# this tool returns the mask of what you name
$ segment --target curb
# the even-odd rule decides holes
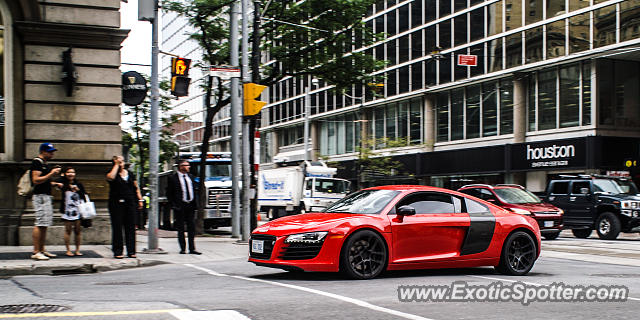
[[[68,264],[61,264],[45,266],[46,265],[37,265],[33,264],[8,267],[6,266],[0,267],[0,277],[30,275],[49,275],[53,276],[58,275],[95,273],[142,267],[149,267],[168,263],[168,262],[156,260],[144,260],[137,259],[133,260],[127,260],[114,262],[104,261],[94,263]]]

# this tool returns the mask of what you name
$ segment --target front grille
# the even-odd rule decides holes
[[[214,207],[218,209],[218,211],[230,212],[230,208],[232,195],[230,189],[214,188],[210,188],[208,191],[208,203],[207,201],[209,207]]]
[[[545,227],[544,225],[544,221],[540,220],[537,221],[540,228],[540,229],[549,228],[557,227],[561,224],[561,220],[545,220],[548,221],[553,221],[553,226],[551,227]]]
[[[252,234],[249,244],[250,256],[252,258],[258,259],[269,260],[271,256],[275,243],[276,237],[271,235],[257,234]],[[251,251],[252,245],[253,240],[264,240],[263,253],[255,253]]]
[[[301,260],[312,259],[316,257],[319,253],[322,247],[323,242],[318,244],[304,243],[291,243],[285,245],[282,249],[278,257],[279,259],[286,260]]]

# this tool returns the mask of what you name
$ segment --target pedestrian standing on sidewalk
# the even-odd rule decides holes
[[[78,206],[85,198],[86,193],[82,184],[76,178],[76,170],[72,167],[67,167],[63,169],[63,176],[58,180],[62,185],[61,189],[62,193],[62,204],[60,210],[62,214],[62,219],[65,225],[65,230],[64,239],[67,251],[66,256],[80,256],[84,255],[80,252],[81,238],[81,219]],[[70,248],[70,240],[72,231],[74,232],[75,238],[75,252],[72,252]]]
[[[143,200],[134,175],[129,170],[125,169],[125,164],[122,156],[114,156],[112,159],[112,169],[107,173],[106,178],[110,186],[108,206],[111,220],[112,238],[112,249],[115,259],[123,259],[123,228],[127,251],[127,256],[131,258],[136,258],[135,237],[135,228],[136,208],[141,209],[143,205]]]
[[[32,199],[32,203],[34,208],[35,222],[32,234],[33,244],[33,253],[31,258],[35,260],[48,260],[56,255],[46,251],[45,247],[47,228],[53,224],[53,211],[51,191],[52,185],[61,186],[61,184],[51,181],[60,174],[60,166],[50,168],[48,161],[54,158],[54,151],[57,151],[51,143],[42,143],[39,148],[39,156],[33,160],[31,166],[31,179],[34,186]]]
[[[174,213],[178,239],[180,247],[180,254],[186,254],[185,247],[186,247],[184,235],[185,222],[187,226],[189,253],[198,255],[202,254],[196,250],[195,245],[195,220],[196,198],[197,192],[195,188],[194,176],[189,173],[190,166],[189,162],[185,160],[178,161],[178,171],[169,177],[167,187],[166,194]]]

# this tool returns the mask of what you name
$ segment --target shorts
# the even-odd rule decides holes
[[[52,196],[45,194],[35,194],[32,196],[32,200],[35,211],[35,226],[43,227],[47,227],[53,225],[53,215]]]

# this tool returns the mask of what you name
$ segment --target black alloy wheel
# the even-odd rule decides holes
[[[376,233],[370,230],[358,231],[347,239],[341,252],[341,269],[349,278],[356,279],[370,279],[376,277],[386,268],[387,258],[387,249],[383,239]]]
[[[573,229],[572,232],[575,237],[578,238],[584,239],[589,237],[591,235],[592,231],[591,229]]]
[[[615,240],[619,234],[621,230],[621,224],[619,219],[613,213],[609,212],[603,212],[599,217],[596,223],[596,227],[597,233],[600,239],[609,240]]]
[[[527,274],[532,268],[536,260],[537,256],[536,244],[533,238],[528,233],[521,231],[516,231],[508,236],[504,243],[499,264],[496,268],[497,271],[504,274],[509,275],[519,276]]]

